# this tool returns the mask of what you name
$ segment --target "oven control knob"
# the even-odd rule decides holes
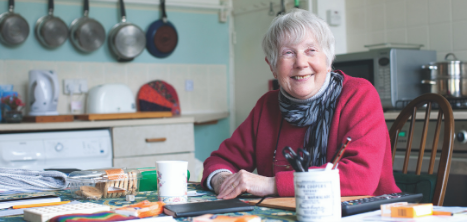
[[[59,143],[57,143],[55,147],[55,150],[58,152],[62,151],[64,147],[63,144]]]
[[[458,142],[465,143],[467,143],[467,131],[463,130],[462,130],[456,134],[456,138]]]

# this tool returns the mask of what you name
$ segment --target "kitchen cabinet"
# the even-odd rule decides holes
[[[24,132],[59,131],[64,130],[68,131],[88,129],[110,129],[112,139],[113,157],[113,167],[155,167],[155,162],[161,160],[181,160],[188,161],[190,170],[196,170],[196,161],[195,156],[194,133],[194,125],[207,123],[228,117],[229,112],[204,114],[188,115],[166,118],[140,119],[117,120],[97,121],[81,121],[50,123],[30,123],[8,124],[0,124],[0,133]]]
[[[189,162],[189,169],[194,169],[194,128],[193,123],[177,123],[175,124],[147,125],[143,126],[136,126],[116,127],[112,128],[113,154],[113,163],[114,167],[140,167],[155,166],[155,162],[159,160],[184,160]]]

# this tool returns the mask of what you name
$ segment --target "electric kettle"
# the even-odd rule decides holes
[[[28,114],[32,116],[51,115],[58,115],[57,108],[59,92],[59,87],[57,75],[54,71],[48,70],[31,70],[29,73],[28,96],[29,113]]]

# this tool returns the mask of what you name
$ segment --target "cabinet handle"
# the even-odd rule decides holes
[[[148,142],[162,142],[166,141],[166,138],[164,137],[160,138],[146,138],[145,141]]]

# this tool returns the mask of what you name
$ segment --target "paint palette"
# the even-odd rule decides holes
[[[77,204],[68,204],[56,206],[42,207],[38,208],[24,209],[24,220],[32,222],[44,222],[56,216],[68,214],[84,213],[84,214],[88,213],[92,213],[104,211],[109,211],[111,207],[103,205],[91,203],[81,203]]]

